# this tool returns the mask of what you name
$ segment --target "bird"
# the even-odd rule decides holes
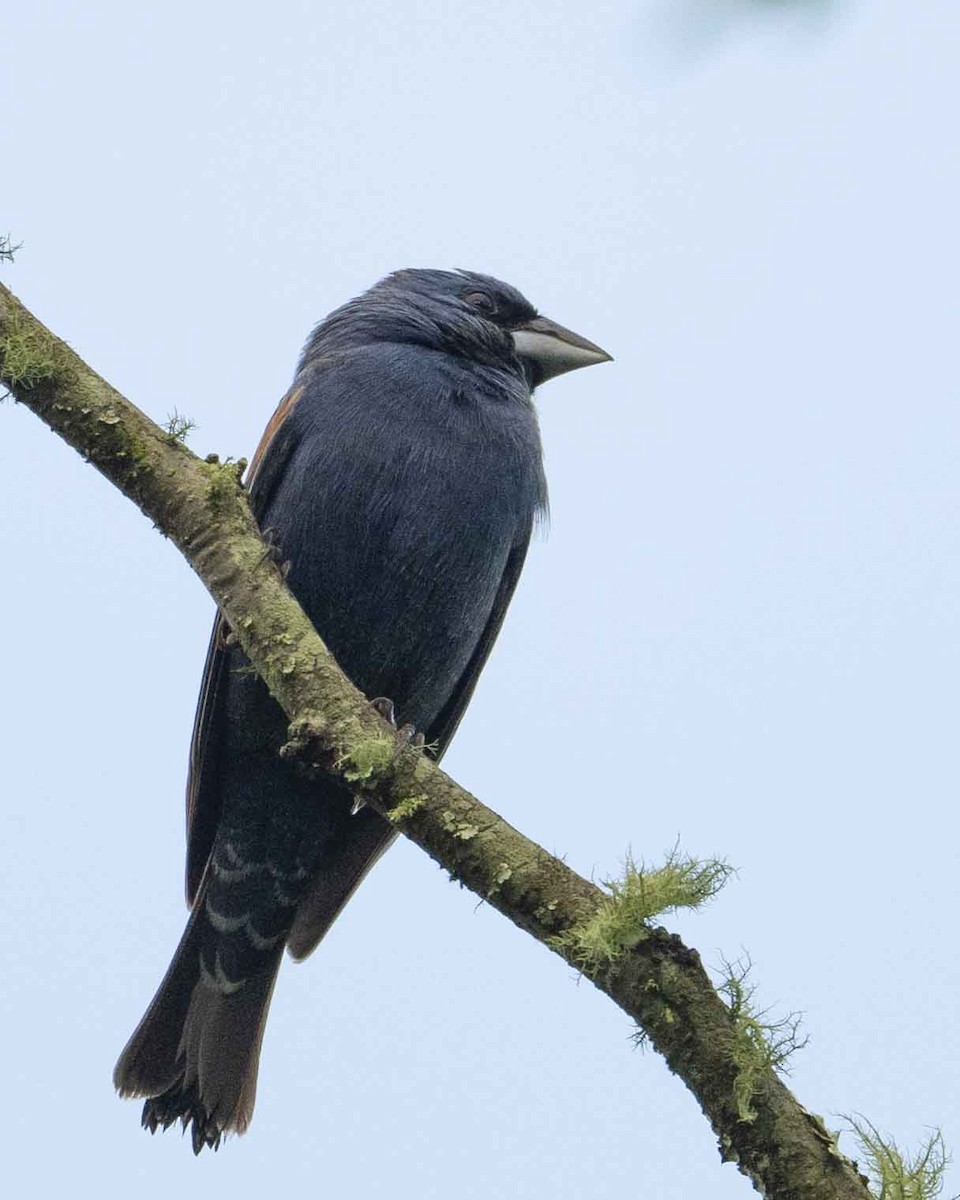
[[[423,735],[429,753],[439,760],[463,716],[521,573],[532,531],[548,500],[533,390],[557,375],[611,359],[602,348],[539,314],[519,290],[487,275],[461,270],[406,269],[392,273],[321,320],[305,343],[291,387],[270,419],[248,470],[247,493],[255,517],[283,559],[288,585],[345,673],[361,691]],[[253,1114],[260,1049],[270,1001],[284,949],[300,961],[314,950],[365,875],[397,835],[393,826],[369,807],[357,807],[345,786],[331,779],[308,779],[278,753],[288,736],[286,716],[255,673],[218,613],[210,641],[195,719],[187,787],[187,925],[165,977],[116,1064],[113,1083],[121,1096],[144,1098],[142,1125],[152,1133],[180,1121],[196,1154],[246,1130]]]

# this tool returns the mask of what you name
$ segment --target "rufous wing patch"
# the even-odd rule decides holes
[[[252,459],[247,474],[246,484],[248,488],[252,486],[255,477],[273,439],[302,396],[304,390],[302,386],[295,386],[288,391],[279,404],[267,425]]]

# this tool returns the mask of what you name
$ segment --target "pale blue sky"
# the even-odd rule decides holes
[[[549,315],[609,348],[617,362],[547,384],[539,396],[553,509],[550,536],[535,546],[505,630],[445,765],[478,795],[585,874],[611,874],[627,849],[654,860],[678,838],[689,852],[727,856],[740,872],[706,914],[671,922],[713,964],[749,951],[762,1003],[803,1011],[811,1043],[795,1060],[791,1086],[814,1112],[861,1112],[908,1144],[937,1122],[958,1149],[957,745],[960,658],[956,324],[960,12],[952,2],[713,0],[315,4],[35,3],[3,16],[1,228],[27,244],[3,279],[98,369],[157,419],[176,408],[196,419],[195,450],[249,454],[314,320],[388,271],[403,266],[465,266],[509,279]],[[183,788],[188,738],[213,606],[178,556],[128,503],[22,408],[0,407],[0,538],[5,687],[0,702],[4,1079],[0,1111],[6,1180],[36,1196],[94,1183],[101,1195],[299,1194],[412,1197],[747,1197],[750,1185],[719,1158],[697,1105],[654,1054],[633,1051],[627,1018],[561,963],[454,886],[413,846],[393,849],[308,964],[283,968],[266,1037],[256,1118],[249,1135],[198,1161],[174,1133],[151,1140],[110,1087],[112,1064],[164,971],[182,928]]]

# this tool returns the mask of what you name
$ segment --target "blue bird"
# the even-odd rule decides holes
[[[321,321],[304,347],[292,386],[270,421],[250,466],[249,499],[262,529],[271,530],[290,569],[286,580],[344,671],[367,696],[390,698],[400,719],[422,732],[438,758],[453,737],[502,622],[521,570],[535,518],[547,501],[533,389],[551,377],[610,358],[601,348],[541,316],[517,290],[491,277],[466,271],[406,270],[392,274]],[[254,1106],[260,1045],[283,949],[301,960],[315,948],[359,883],[396,835],[389,823],[367,807],[354,812],[350,792],[334,783],[307,781],[277,753],[286,738],[286,718],[217,617],[209,649],[194,728],[187,793],[189,921],[166,976],[115,1067],[114,1083],[121,1096],[146,1098],[142,1122],[152,1133],[179,1120],[191,1130],[194,1153],[248,1127]]]

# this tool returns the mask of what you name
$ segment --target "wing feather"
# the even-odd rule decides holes
[[[529,546],[531,527],[528,527],[523,535],[514,545],[508,557],[503,574],[489,617],[475,649],[449,700],[426,734],[427,743],[438,746],[434,756],[440,760],[457,728],[474,691],[481,672],[501,628],[506,612],[520,576]]]
[[[225,642],[230,629],[218,611],[209,643],[192,736],[186,796],[187,846],[186,893],[188,906],[192,906],[213,844],[222,811],[222,797],[220,787],[220,756],[223,744],[223,703],[227,655]],[[248,470],[247,485],[254,515],[261,520],[280,482],[285,467],[296,444],[296,431],[290,418],[303,394],[303,387],[297,385],[286,393],[267,425]]]
[[[289,952],[298,960],[305,958],[315,949],[365,876],[397,836],[396,830],[374,811],[364,808],[358,813],[344,836],[332,845],[324,855],[323,865],[310,890],[301,901],[288,942]],[[449,744],[476,686],[480,673],[496,639],[521,572],[529,544],[530,528],[510,552],[490,614],[474,651],[449,700],[426,734],[427,743],[437,748],[432,753],[439,760]]]

